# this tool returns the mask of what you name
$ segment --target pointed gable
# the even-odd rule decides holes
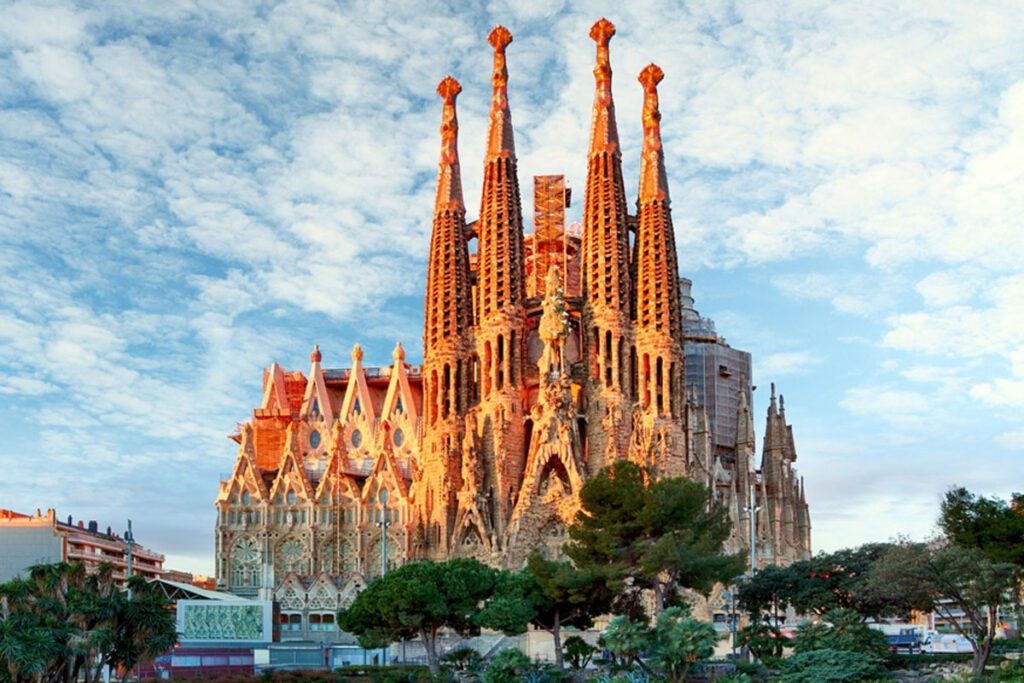
[[[270,491],[270,497],[274,498],[286,491],[294,491],[297,495],[309,500],[314,499],[314,489],[301,463],[297,448],[297,433],[296,424],[291,424],[287,431],[287,439],[276,477]]]
[[[272,412],[287,412],[289,408],[288,397],[285,380],[285,372],[275,361],[264,373],[264,391],[261,406],[261,410]]]
[[[381,412],[381,418],[396,422],[398,417],[406,420],[412,425],[416,425],[418,420],[418,411],[415,400],[415,396],[409,383],[408,372],[405,362],[405,352],[400,342],[396,344],[393,354],[394,363],[391,368],[390,381]]]
[[[352,365],[345,393],[339,413],[339,419],[348,422],[356,413],[366,419],[368,424],[373,424],[377,417],[373,402],[372,397],[362,365],[363,351],[360,345],[356,344],[353,348],[352,355]]]
[[[400,495],[403,502],[407,501],[409,497],[408,485],[396,463],[390,439],[385,434],[377,454],[371,472],[364,485],[361,499],[363,503],[371,502],[371,498],[375,498],[381,488]],[[389,506],[397,505],[399,501],[389,501]]]
[[[311,367],[304,394],[300,415],[305,416],[316,414],[322,415],[327,425],[333,424],[335,417],[335,411],[328,392],[323,371],[320,364],[322,357],[319,347],[315,345],[310,357]]]

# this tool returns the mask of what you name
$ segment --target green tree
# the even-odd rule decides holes
[[[611,620],[599,639],[599,643],[609,651],[619,665],[636,664],[648,671],[647,665],[641,660],[641,654],[650,647],[652,635],[650,630],[644,621],[633,619],[626,615],[618,615]]]
[[[441,672],[436,646],[437,635],[440,629],[447,628],[464,635],[478,632],[477,620],[481,605],[492,595],[497,578],[497,571],[472,559],[460,558],[441,563],[425,562],[408,563],[370,583],[349,608],[339,612],[338,623],[341,628],[358,636],[361,646],[369,648],[382,647],[399,640],[420,638],[425,648],[431,672],[436,676]]]
[[[762,614],[767,613],[774,616],[783,612],[790,605],[797,583],[802,579],[789,566],[783,567],[769,565],[758,571],[753,577],[744,578],[739,584],[738,601],[740,607],[746,610],[758,622]]]
[[[685,680],[691,666],[697,661],[708,658],[713,654],[718,635],[710,624],[693,619],[687,609],[680,607],[668,607],[660,613],[655,624],[650,643],[650,664],[658,670],[672,683],[680,683]]]
[[[586,668],[597,649],[588,643],[581,637],[577,635],[573,635],[566,639],[564,646],[564,653],[570,664],[571,668],[578,671]]]
[[[0,679],[18,683],[22,681],[71,681],[83,678],[88,683],[98,680],[104,667],[120,667],[125,671],[170,649],[176,639],[175,626],[165,597],[139,576],[131,580],[133,594],[131,599],[115,584],[112,565],[101,565],[96,573],[88,573],[80,562],[31,566],[27,578],[14,580],[0,586],[0,675]]]
[[[977,548],[985,553],[992,560],[1016,565],[1019,571],[1024,569],[1024,495],[1015,494],[1009,503],[998,498],[989,498],[973,494],[963,487],[950,489],[942,501],[939,522],[940,527],[947,538],[958,545]]]
[[[780,658],[783,653],[785,641],[780,629],[776,625],[763,621],[756,621],[740,630],[738,637],[740,644],[748,648],[751,653],[759,660],[766,661]]]
[[[581,509],[569,531],[572,542],[566,545],[566,552],[578,567],[603,573],[609,586],[620,595],[615,610],[638,618],[642,612],[641,590],[653,590],[656,612],[676,598],[679,588],[691,588],[706,594],[718,582],[725,582],[743,570],[744,554],[727,555],[722,550],[731,530],[727,511],[716,502],[708,489],[686,478],[652,479],[637,465],[628,461],[618,461],[586,482],[580,493]]]
[[[960,546],[952,543],[927,545],[905,542],[896,545],[872,568],[871,581],[879,596],[891,595],[896,599],[909,601],[922,611],[935,611],[947,619],[971,644],[973,652],[972,668],[976,676],[982,675],[990,653],[995,632],[998,606],[1017,586],[1015,565],[994,561],[978,548]]]
[[[564,664],[561,630],[565,627],[585,629],[591,626],[595,617],[608,612],[613,596],[600,572],[576,569],[570,562],[547,560],[535,550],[528,558],[526,570],[516,573],[504,573],[498,583],[493,595],[480,614],[479,623],[486,627],[500,630],[510,635],[522,634],[530,624],[549,632],[553,638],[556,667],[562,668]]]

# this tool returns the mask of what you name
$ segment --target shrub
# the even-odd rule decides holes
[[[499,651],[491,660],[482,677],[483,683],[517,683],[531,667],[531,663],[528,657],[516,648],[506,648]]]
[[[777,659],[782,656],[786,640],[778,628],[764,622],[756,622],[740,630],[739,635],[739,642],[747,647],[756,658],[766,661]]]
[[[578,670],[585,669],[597,649],[592,646],[579,636],[574,635],[568,638],[563,645],[563,650],[566,658],[573,669]]]
[[[463,646],[451,651],[442,658],[444,662],[449,664],[459,671],[478,671],[482,662],[482,657],[476,650],[468,646]]]
[[[829,649],[821,649],[798,653],[782,661],[780,683],[856,683],[874,679],[885,679],[888,675],[882,663],[882,658],[871,654]]]
[[[823,615],[821,622],[804,624],[798,630],[793,642],[794,651],[799,654],[819,650],[839,650],[873,655],[881,658],[887,654],[889,649],[888,641],[884,634],[864,623],[862,616],[855,611],[847,609],[834,609]]]

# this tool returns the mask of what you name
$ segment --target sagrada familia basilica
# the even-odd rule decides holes
[[[608,48],[615,27],[603,18],[589,32],[597,47],[593,115],[581,228],[563,223],[569,194],[562,176],[536,176],[534,231],[525,236],[508,88],[506,50],[513,37],[500,25],[487,37],[495,55],[481,206],[477,220],[468,221],[461,183],[456,106],[461,84],[447,76],[436,89],[443,102],[439,168],[427,273],[423,365],[410,365],[401,344],[395,346],[391,367],[364,367],[361,347],[352,349],[350,368],[325,368],[315,346],[308,374],[272,365],[264,374],[262,402],[234,436],[238,461],[217,495],[216,558],[218,585],[237,594],[277,599],[296,630],[327,630],[335,611],[384,568],[412,559],[469,556],[500,566],[519,567],[533,548],[557,557],[579,505],[578,493],[586,480],[608,464],[625,458],[647,467],[653,477],[687,476],[711,487],[734,519],[732,549],[749,549],[752,537],[761,563],[788,563],[810,555],[810,518],[803,485],[792,467],[797,455],[782,401],[772,392],[759,468],[755,462],[749,359],[746,368],[717,367],[708,381],[730,381],[732,403],[716,400],[709,418],[708,383],[684,370],[693,350],[711,346],[733,352],[720,340],[686,332],[694,318],[688,280],[680,279],[661,136],[658,87],[664,73],[653,63],[641,71],[643,143],[635,214],[626,202]]]

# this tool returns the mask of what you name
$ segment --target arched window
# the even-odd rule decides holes
[[[250,502],[250,493],[247,491],[243,491],[242,495],[241,496],[241,503],[244,505],[248,505]]]
[[[296,493],[293,491],[289,491],[287,494],[287,501],[289,505],[294,505],[296,502]]]

